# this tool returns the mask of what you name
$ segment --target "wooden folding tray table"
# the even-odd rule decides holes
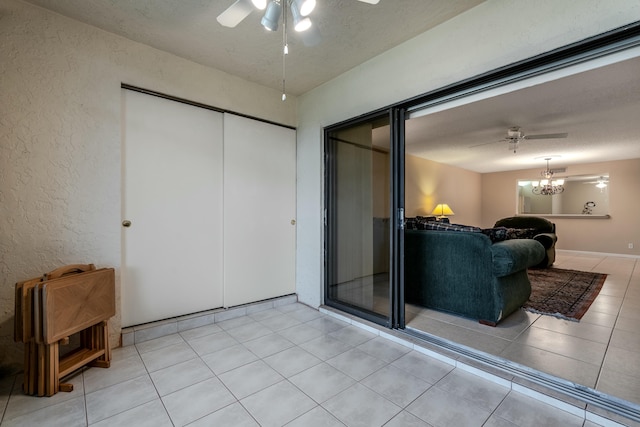
[[[109,367],[111,358],[108,336],[108,319],[115,315],[115,273],[113,268],[95,269],[94,264],[63,266],[39,278],[16,283],[15,323],[14,340],[25,343],[24,376],[23,391],[28,394],[42,396],[50,396],[59,391],[71,391],[73,387],[69,384],[61,384],[60,379],[86,365],[102,367]],[[59,345],[68,341],[68,337],[76,333],[80,334],[80,347],[61,358]]]

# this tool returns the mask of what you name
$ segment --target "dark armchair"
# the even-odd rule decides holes
[[[532,229],[532,238],[541,243],[544,247],[546,252],[545,257],[535,268],[546,268],[551,266],[555,261],[555,245],[557,241],[556,228],[554,223],[542,217],[526,216],[516,216],[500,219],[495,223],[495,227],[501,227],[521,229]]]

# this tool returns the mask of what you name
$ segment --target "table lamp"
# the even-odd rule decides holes
[[[447,215],[455,215],[454,213],[449,206],[445,203],[446,204],[439,204],[435,207],[431,213],[431,215],[436,215],[439,220],[445,219]]]

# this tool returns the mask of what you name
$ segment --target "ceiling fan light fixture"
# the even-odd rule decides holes
[[[251,0],[253,5],[258,9],[260,10],[264,10],[266,8],[267,4],[267,0]]]
[[[267,6],[265,13],[261,21],[261,23],[267,30],[272,31],[276,31],[278,28],[278,22],[280,18],[282,11],[282,5],[280,0],[271,0]]]
[[[298,10],[300,14],[304,17],[308,16],[315,8],[316,4],[316,0],[293,0],[291,4],[292,6],[292,11],[294,6],[298,9]]]
[[[520,127],[516,126],[508,129],[507,136],[510,139],[516,139],[516,140],[522,137],[522,132],[520,131]]]
[[[600,189],[601,192],[603,192],[603,189],[607,187],[607,180],[604,176],[600,176],[595,186],[596,188]]]
[[[306,31],[311,27],[312,23],[309,17],[304,17],[301,13],[296,2],[295,1],[291,3],[291,11],[293,18],[295,31],[300,32]]]
[[[294,20],[294,27],[295,31],[299,32],[303,32],[311,28],[312,24],[311,20],[307,17],[306,17],[301,20],[302,21],[296,22]]]

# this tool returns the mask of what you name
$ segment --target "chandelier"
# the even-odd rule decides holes
[[[549,164],[550,158],[546,158],[547,166],[545,170],[541,172],[542,180],[538,181],[532,181],[532,190],[533,194],[540,195],[550,195],[559,194],[564,191],[564,179],[553,179],[554,172],[550,169]]]

